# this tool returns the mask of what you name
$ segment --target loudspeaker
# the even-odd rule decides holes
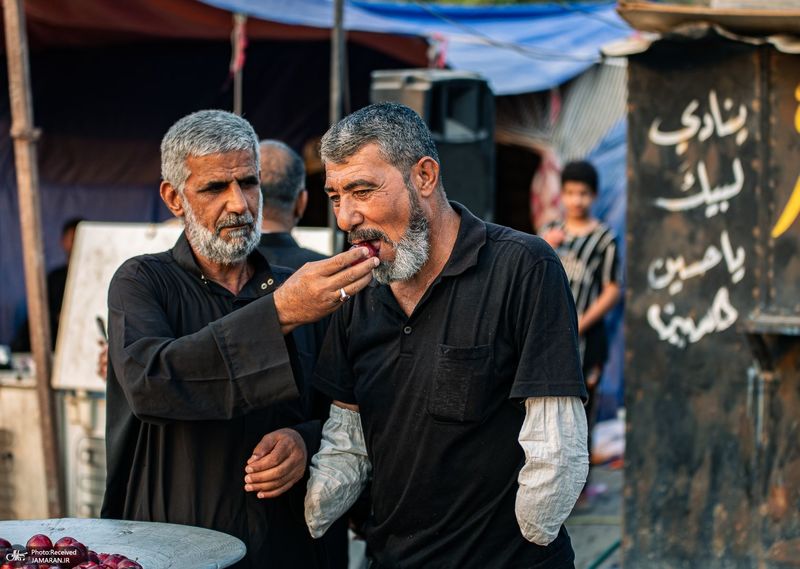
[[[443,182],[448,198],[461,203],[479,217],[491,222],[494,214],[495,191],[494,98],[486,80],[476,73],[431,69],[411,69],[407,70],[381,70],[372,72],[371,103],[388,101],[401,103],[415,110],[426,122],[436,143],[439,154]]]

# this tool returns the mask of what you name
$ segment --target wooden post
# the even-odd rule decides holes
[[[342,117],[342,109],[345,45],[345,35],[343,23],[344,11],[344,0],[334,0],[334,25],[331,32],[330,95],[329,120],[331,125],[336,124]],[[338,228],[335,216],[334,217],[332,206],[329,206],[328,218],[329,226],[332,232],[332,239],[333,255],[341,252],[344,246],[344,235]]]
[[[56,428],[53,397],[50,381],[52,366],[51,335],[44,268],[36,141],[39,133],[33,126],[33,116],[26,29],[23,0],[3,0],[12,124],[11,130],[14,146],[24,264],[31,344],[36,369],[37,389],[40,412],[49,517],[54,518],[63,517],[63,507],[57,432]]]

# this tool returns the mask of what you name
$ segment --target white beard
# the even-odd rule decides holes
[[[407,182],[411,207],[409,225],[400,240],[396,242],[390,240],[386,234],[379,230],[375,229],[356,230],[350,233],[348,241],[380,240],[391,245],[395,251],[395,261],[382,261],[373,271],[373,275],[380,284],[388,284],[395,281],[405,281],[411,279],[418,273],[428,260],[430,251],[430,234],[428,221],[421,208],[413,187]]]
[[[181,194],[181,199],[185,215],[184,221],[186,237],[195,253],[214,263],[225,265],[231,265],[245,260],[258,244],[260,239],[260,232],[259,225],[261,218],[263,202],[263,197],[259,191],[259,200],[258,213],[255,219],[249,212],[243,215],[231,214],[219,220],[213,232],[202,225],[195,215],[187,200]],[[220,234],[224,227],[246,224],[246,227],[228,232],[228,238],[222,238]]]
[[[376,280],[383,285],[395,281],[405,281],[411,279],[418,273],[428,260],[430,247],[429,238],[429,229],[427,220],[421,212],[412,211],[412,217],[408,228],[399,242],[394,244],[395,254],[394,261],[382,262],[374,269],[373,274]],[[418,213],[418,217],[414,216]]]

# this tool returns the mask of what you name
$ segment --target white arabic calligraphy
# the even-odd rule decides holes
[[[648,281],[651,288],[657,290],[668,288],[669,294],[674,295],[682,290],[684,281],[703,275],[708,271],[719,264],[724,258],[728,271],[731,275],[731,281],[735,284],[741,281],[745,273],[744,265],[745,257],[744,247],[738,247],[734,254],[727,231],[723,230],[720,237],[721,250],[712,244],[707,248],[702,259],[691,264],[687,264],[683,256],[679,256],[672,258],[659,258],[652,261],[648,269]]]
[[[654,143],[661,146],[676,146],[676,151],[678,155],[683,154],[688,147],[688,141],[696,135],[701,126],[701,120],[693,113],[698,108],[699,102],[695,99],[688,104],[681,116],[681,123],[685,128],[676,131],[668,132],[663,132],[659,130],[661,123],[661,119],[655,119],[651,125],[648,135],[649,139]]]
[[[708,219],[718,213],[727,211],[729,206],[729,200],[736,196],[741,192],[744,182],[744,174],[741,161],[738,157],[733,160],[732,166],[734,181],[729,184],[721,185],[713,189],[710,185],[707,171],[704,161],[700,160],[697,167],[698,178],[701,189],[699,193],[683,198],[657,198],[654,202],[657,206],[672,212],[689,210],[702,205],[706,206],[705,215]],[[689,180],[694,181],[687,173],[682,188]]]
[[[711,90],[709,94],[709,105],[718,136],[721,138],[737,133],[736,142],[739,147],[746,139],[748,134],[747,130],[743,128],[745,124],[747,116],[747,107],[743,104],[740,105],[738,115],[725,122],[723,122],[717,99],[716,91]],[[724,102],[725,109],[729,111],[733,107],[733,103],[731,99],[726,99]]]
[[[738,247],[735,256],[730,241],[727,231],[723,231],[721,235],[721,244],[724,257],[726,261],[727,268],[731,276],[732,283],[735,284],[741,281],[744,276],[745,272],[744,264],[745,260],[745,252],[743,247]]]
[[[723,287],[717,291],[711,307],[699,322],[695,322],[691,317],[674,316],[675,308],[671,302],[663,307],[663,314],[671,318],[667,324],[662,318],[662,308],[656,304],[651,305],[647,311],[647,319],[652,328],[657,332],[659,339],[681,348],[685,348],[687,343],[696,343],[706,335],[711,333],[724,331],[734,324],[738,318],[738,312],[731,304],[727,288]]]
[[[714,131],[720,139],[736,133],[735,142],[740,147],[748,137],[748,131],[745,126],[748,113],[745,105],[741,104],[737,115],[724,122],[716,93],[712,88],[709,93],[709,112],[703,114],[702,119],[695,114],[700,102],[694,98],[687,106],[680,117],[683,128],[673,131],[660,131],[662,119],[655,119],[652,123],[648,133],[649,140],[660,146],[675,146],[677,155],[683,155],[688,148],[688,143],[695,135],[702,142],[710,138]],[[733,107],[732,99],[726,98],[723,104],[726,111],[730,111]]]

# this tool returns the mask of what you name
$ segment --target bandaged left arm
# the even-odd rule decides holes
[[[516,517],[523,536],[529,541],[544,546],[553,541],[575,504],[585,483],[588,474],[587,425],[585,412],[581,400],[576,397],[532,397],[525,400],[526,414],[519,436],[519,442],[525,454],[525,462],[518,476],[519,485],[515,507]]]

